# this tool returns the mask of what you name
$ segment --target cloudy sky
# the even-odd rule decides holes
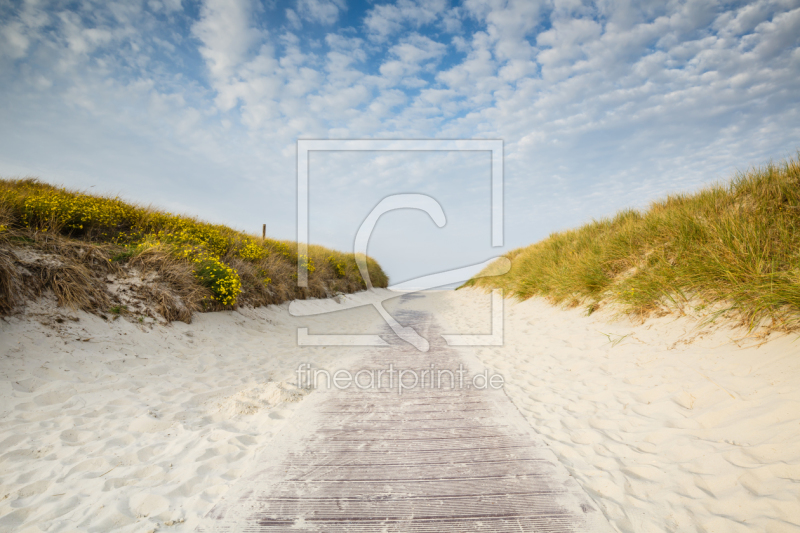
[[[505,249],[521,246],[627,206],[641,207],[669,192],[690,190],[731,175],[735,170],[796,154],[800,141],[800,0],[736,2],[574,0],[528,1],[482,0],[373,1],[323,0],[205,0],[94,1],[0,0],[0,176],[31,176],[77,188],[121,195],[129,199],[259,233],[263,222],[274,238],[296,238],[296,139],[503,139],[505,154]],[[447,215],[447,225],[440,229],[422,212],[396,211],[383,216],[368,249],[386,268],[393,282],[482,261],[503,250],[491,247],[490,206],[490,158],[487,152],[312,152],[310,159],[310,240],[341,249],[350,249],[358,225],[383,196],[399,193],[425,193],[437,199]]]

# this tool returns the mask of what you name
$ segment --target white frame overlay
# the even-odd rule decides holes
[[[299,287],[308,287],[308,270],[304,267],[302,258],[308,256],[309,234],[309,152],[314,151],[486,151],[491,153],[491,223],[492,247],[501,247],[504,241],[503,211],[504,207],[503,186],[503,140],[469,139],[443,140],[439,139],[407,140],[372,139],[366,140],[310,139],[297,139],[297,244],[298,248],[297,281]],[[471,345],[503,345],[503,298],[501,289],[494,289],[492,293],[492,333],[488,335],[443,335],[448,345],[460,346]],[[310,335],[307,328],[298,328],[298,345],[361,345],[384,346],[389,344],[376,335]]]

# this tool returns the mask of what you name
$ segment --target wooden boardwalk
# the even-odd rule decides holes
[[[394,390],[319,389],[307,398],[290,423],[292,428],[276,437],[281,448],[268,450],[270,461],[242,479],[209,514],[199,531],[230,532],[318,531],[331,532],[599,532],[612,531],[605,518],[555,458],[502,391],[421,387],[401,394]],[[400,369],[457,369],[464,358],[444,344],[430,315],[410,310],[397,316],[404,325],[411,325],[431,342],[431,350],[424,354],[399,340],[390,347],[378,348],[353,371],[363,368],[386,369],[390,362]]]

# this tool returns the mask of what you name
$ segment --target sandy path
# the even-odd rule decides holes
[[[317,389],[294,415],[294,423],[277,435],[281,451],[273,449],[256,464],[257,472],[239,481],[212,511],[200,531],[387,531],[429,532],[454,531],[612,531],[602,514],[554,457],[501,390],[449,387],[445,377],[444,387],[420,387],[400,393],[382,376],[383,389]],[[350,371],[386,369],[391,361],[396,369],[456,369],[465,361],[459,353],[445,346],[431,313],[403,310],[411,298],[405,297],[395,315],[404,325],[411,325],[432,342],[431,350],[425,354],[398,340],[389,347],[378,348],[358,362]],[[363,374],[361,383],[366,385],[370,378]]]

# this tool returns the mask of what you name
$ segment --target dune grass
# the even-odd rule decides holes
[[[34,282],[37,294],[46,288],[52,290],[63,304],[87,310],[104,309],[111,304],[101,278],[130,269],[155,276],[166,289],[152,295],[166,319],[186,319],[193,311],[232,308],[240,304],[257,305],[277,303],[296,298],[321,297],[362,290],[366,285],[358,270],[354,256],[319,246],[309,246],[308,256],[298,256],[296,243],[256,237],[227,227],[126,202],[120,199],[93,195],[52,186],[35,179],[0,180],[0,313],[6,313],[32,295],[22,289]],[[389,280],[376,261],[366,258],[372,285],[386,288]],[[37,253],[41,260],[24,266],[19,264],[19,251]],[[297,262],[308,271],[308,288],[297,287]],[[35,279],[21,279],[26,275]]]
[[[475,278],[464,284],[488,289],[499,287],[521,299],[542,295],[553,302],[572,306],[585,305],[589,314],[605,302],[618,303],[628,313],[646,315],[657,310],[681,308],[688,304],[734,312],[751,326],[767,318],[777,328],[797,328],[800,311],[800,160],[796,157],[736,174],[729,182],[710,186],[696,193],[672,195],[653,203],[646,211],[624,210],[611,218],[594,221],[579,228],[552,234],[544,240],[505,254],[512,262],[511,270],[503,276]],[[494,268],[491,264],[483,274],[491,274]]]

